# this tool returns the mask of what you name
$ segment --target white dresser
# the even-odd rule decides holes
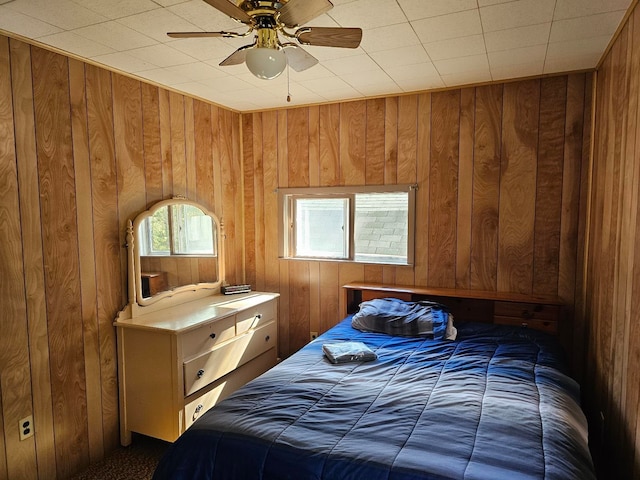
[[[205,411],[246,383],[275,365],[277,357],[278,294],[272,293],[251,292],[237,295],[213,295],[129,318],[121,313],[114,323],[117,329],[121,430],[121,444],[131,444],[131,431],[173,442]]]

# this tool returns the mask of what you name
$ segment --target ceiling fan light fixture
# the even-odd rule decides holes
[[[273,79],[277,77],[283,72],[286,67],[287,63],[285,52],[281,49],[273,48],[256,47],[249,49],[246,53],[246,65],[253,75],[259,78],[267,80]]]

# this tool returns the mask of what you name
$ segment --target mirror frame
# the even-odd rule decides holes
[[[126,238],[128,255],[128,295],[130,305],[135,306],[146,307],[157,303],[162,300],[181,294],[189,294],[184,301],[210,295],[220,288],[223,283],[225,274],[224,261],[224,236],[223,223],[215,214],[205,207],[197,203],[182,197],[175,197],[170,199],[159,201],[146,210],[137,215],[133,221],[128,221]],[[139,228],[143,221],[161,209],[172,205],[188,205],[199,209],[213,219],[216,244],[214,246],[217,253],[217,269],[218,273],[216,282],[206,282],[179,286],[156,294],[150,297],[142,297],[141,263],[139,233]]]

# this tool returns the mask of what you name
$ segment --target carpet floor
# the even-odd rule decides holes
[[[134,434],[132,444],[127,447],[121,447],[109,455],[102,461],[93,464],[83,471],[72,477],[68,480],[150,480],[161,457],[171,443],[144,436]]]

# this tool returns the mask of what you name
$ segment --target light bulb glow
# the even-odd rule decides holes
[[[284,70],[287,64],[286,55],[282,49],[266,48],[257,47],[248,50],[246,56],[246,63],[249,70],[257,77],[263,79],[273,79],[280,75]]]

